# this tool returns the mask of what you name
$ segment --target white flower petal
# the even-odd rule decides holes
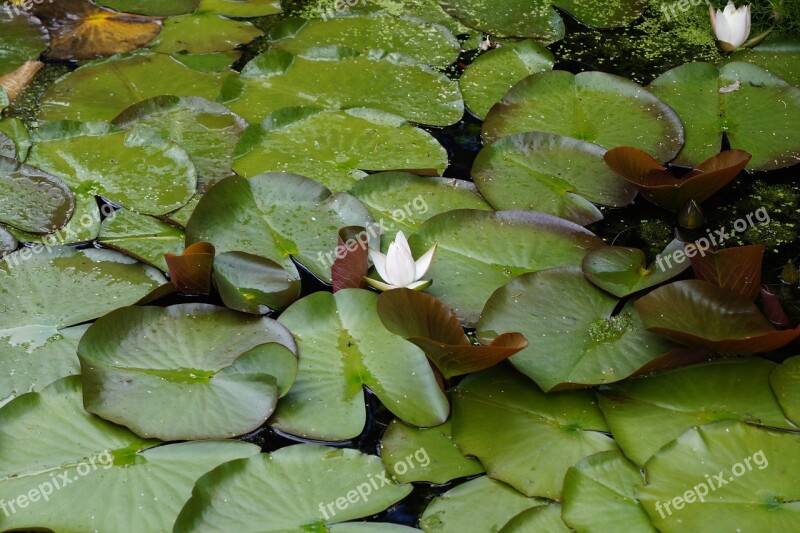
[[[385,281],[387,281],[387,277],[385,265],[386,263],[386,256],[380,252],[370,249],[369,254],[375,268],[381,278]]]
[[[729,0],[727,4],[722,13],[727,17],[729,17],[738,11],[737,10],[735,6],[735,5],[732,0]]]
[[[715,12],[710,7],[711,21],[714,32],[723,49],[730,51],[739,47],[746,42],[750,34],[751,28],[751,10],[749,4],[736,8],[732,1],[729,1],[724,10]]]
[[[720,17],[717,22],[717,25],[715,29],[716,38],[721,41],[726,42],[730,42],[733,38],[733,32],[728,19],[724,17]]]
[[[412,283],[416,280],[415,276],[416,266],[412,255],[406,244],[405,247],[395,242],[390,244],[386,259],[386,264],[385,268],[387,276],[384,280],[388,283],[400,287],[404,287]]]
[[[434,246],[429,250],[421,257],[416,261],[415,277],[416,281],[422,279],[428,271],[432,263],[438,244],[434,244]]]
[[[396,234],[394,242],[396,245],[400,246],[406,250],[411,256],[411,250],[407,240],[402,230]]]

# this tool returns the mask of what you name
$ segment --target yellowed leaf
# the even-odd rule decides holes
[[[46,54],[47,58],[68,60],[93,59],[131,51],[144,47],[155,39],[161,31],[162,18],[123,13],[99,7],[85,0],[60,0],[52,4],[43,3],[34,7],[33,12],[44,23],[51,35],[51,46]]]

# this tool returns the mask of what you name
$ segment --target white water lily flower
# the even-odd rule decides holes
[[[709,12],[712,26],[722,49],[727,52],[731,52],[742,46],[748,39],[751,29],[751,12],[750,5],[743,6],[737,9],[732,1],[730,0],[724,10],[714,10],[713,6],[709,3]]]
[[[421,257],[415,261],[403,231],[399,231],[391,244],[386,255],[370,249],[370,256],[377,271],[384,282],[366,278],[369,285],[380,290],[385,291],[397,288],[407,288],[415,290],[421,290],[430,286],[431,280],[424,281],[420,280],[430,268],[437,246],[436,244]]]

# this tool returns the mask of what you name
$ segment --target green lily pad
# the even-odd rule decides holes
[[[638,488],[637,494],[656,528],[666,533],[690,531],[793,531],[800,527],[800,510],[796,503],[800,496],[800,489],[794,477],[786,474],[800,469],[800,435],[766,429],[736,421],[726,420],[689,430],[659,451],[646,465],[647,485]]]
[[[349,449],[338,449],[312,444],[299,444],[243,460],[230,462],[217,468],[197,481],[191,498],[186,504],[175,524],[174,533],[230,530],[281,533],[291,531],[329,531],[327,525],[370,516],[380,512],[407,496],[412,490],[412,486],[396,484],[386,478],[386,472],[380,458]]]
[[[530,75],[553,69],[554,63],[554,55],[535,40],[524,40],[522,41],[504,41],[500,46],[481,55],[468,66],[459,80],[459,85],[464,97],[467,108],[481,120],[485,119],[490,109],[517,83]]]
[[[75,198],[67,185],[57,177],[47,172],[5,157],[0,157],[0,190],[4,191],[0,198],[0,222],[23,231],[40,234],[50,233],[66,225],[75,210]]]
[[[123,206],[144,214],[161,215],[182,207],[192,198],[196,189],[196,174],[194,166],[185,151],[176,144],[151,136],[140,136],[133,132],[120,131],[103,123],[85,124],[70,122],[54,122],[41,127],[34,134],[34,143],[27,162],[60,177],[74,190],[104,197]]]
[[[102,220],[102,214],[98,205],[95,195],[88,191],[80,190],[73,192],[75,199],[75,209],[71,218],[64,227],[49,234],[41,235],[24,232],[14,229],[10,229],[20,242],[48,245],[65,245],[89,242],[98,237]],[[110,206],[103,209],[109,210]]]
[[[77,360],[75,349],[83,328],[69,327],[97,318],[120,306],[134,304],[168,281],[157,270],[140,264],[116,252],[106,250],[90,249],[81,251],[67,247],[48,247],[39,245],[31,248],[24,248],[5,257],[0,262],[0,352],[4,353],[0,361],[0,402],[10,397],[39,388],[56,379],[77,372]]]
[[[77,120],[85,122],[111,120],[132,104],[160,95],[193,96],[216,100],[223,82],[232,72],[215,74],[205,73],[190,69],[177,60],[167,55],[138,53],[134,55],[114,57],[89,63],[57,80],[47,91],[43,97],[37,116],[42,121],[62,120]]]
[[[202,194],[197,194],[183,207],[178,210],[163,216],[162,218],[170,223],[178,225],[184,228],[186,227],[190,218],[202,197]]]
[[[770,378],[771,385],[780,404],[788,419],[800,427],[800,387],[797,386],[800,381],[800,357],[792,357],[774,369]]]
[[[686,142],[675,160],[676,164],[692,166],[720,152],[722,147],[723,133],[725,126],[720,111],[722,100],[719,91],[720,87],[719,72],[714,65],[706,63],[691,63],[671,70],[661,75],[648,86],[649,90],[667,103],[678,112],[685,127]]]
[[[538,506],[527,510],[519,514],[506,524],[500,531],[500,533],[525,533],[536,532],[559,533],[570,533],[574,531],[565,525],[561,517],[562,509],[560,504],[552,503],[551,504]]]
[[[786,429],[795,429],[786,419],[770,387],[770,374],[777,366],[770,361],[748,358],[730,358],[693,366],[675,369],[654,375],[621,382],[600,393],[599,402],[615,438],[626,455],[639,465],[644,465],[660,448],[681,435],[689,428],[724,419],[735,419],[750,423]]]
[[[274,261],[242,252],[226,252],[216,256],[214,260],[214,282],[222,300],[228,308],[243,312],[254,314],[265,314],[273,310],[283,310],[299,298],[301,287],[301,283]]]
[[[5,137],[8,141],[0,141],[0,155],[15,158],[21,162],[24,162],[31,145],[29,133],[25,125],[21,119],[12,117],[0,118],[0,138]],[[0,87],[0,101],[2,100],[3,91]],[[0,102],[0,111],[2,111],[3,104]],[[8,145],[9,140],[14,146]]]
[[[112,248],[158,268],[165,272],[169,271],[164,257],[164,253],[172,253],[178,255],[183,252],[185,238],[183,230],[154,218],[125,209],[120,209],[102,222],[98,241],[105,246]]]
[[[200,11],[207,11],[221,15],[240,18],[258,17],[276,14],[282,12],[280,0],[201,0],[200,5]]]
[[[0,258],[16,250],[18,246],[18,242],[15,236],[0,225]]]
[[[468,181],[441,177],[424,177],[402,172],[382,172],[367,176],[357,182],[351,187],[349,192],[363,203],[381,226],[382,247],[385,251],[400,230],[409,235],[417,231],[424,222],[435,215],[457,209],[471,209],[491,211],[491,207],[478,193],[473,183]]]
[[[508,136],[484,148],[477,157],[472,169],[472,176],[480,192],[496,210],[531,210],[555,215],[582,225],[587,225],[603,219],[602,214],[593,203],[607,206],[620,207],[630,204],[638,192],[635,188],[617,176],[602,160],[606,150],[600,146],[575,139],[546,133],[532,132]]]
[[[108,531],[123,533],[142,531],[170,531],[180,509],[189,498],[195,479],[224,462],[259,454],[259,447],[244,442],[226,441],[193,442],[160,446],[158,441],[141,439],[124,428],[114,425],[84,411],[79,377],[73,376],[56,382],[41,392],[23,395],[0,409],[0,499],[7,507],[16,504],[13,512],[0,513],[0,526],[3,530]]]
[[[442,175],[448,163],[447,151],[434,137],[397,116],[373,109],[352,109],[345,111],[326,111],[319,108],[288,108],[276,112],[258,125],[253,125],[245,131],[234,154],[233,168],[240,175],[248,177],[264,172],[291,172],[311,177],[336,192],[347,190],[370,171],[405,170],[419,174]]]
[[[7,135],[0,130],[0,157],[4,159],[15,159],[19,161],[25,158],[18,158],[17,148],[13,140]],[[2,93],[0,93],[0,112],[2,112]]]
[[[627,296],[662,283],[671,279],[683,272],[692,264],[688,261],[679,262],[667,261],[663,259],[673,257],[676,251],[684,251],[684,243],[678,239],[674,239],[667,246],[655,259],[648,268],[644,252],[638,249],[614,246],[610,246],[589,252],[584,258],[582,268],[584,275],[593,283],[602,289],[620,298]]]
[[[424,481],[439,484],[443,484],[459,478],[480,474],[484,471],[478,460],[463,456],[453,441],[451,431],[452,424],[450,420],[436,427],[423,429],[415,428],[396,419],[389,424],[381,440],[381,456],[389,472],[395,480],[404,483]]]
[[[495,4],[488,4],[475,0],[441,0],[440,2],[444,10],[467,26],[489,34],[501,37],[529,37],[545,43],[550,43],[563,39],[565,32],[564,23],[556,10],[552,8],[549,2],[533,2],[521,0],[501,0]]]
[[[241,59],[243,52],[242,50],[226,50],[228,51],[215,52],[203,54],[198,54],[178,53],[172,54],[172,57],[193,70],[208,73],[217,73],[228,69],[232,65]]]
[[[628,304],[617,314],[613,314],[620,301],[597,288],[586,279],[579,267],[566,267],[524,274],[496,291],[488,301],[477,327],[479,335],[486,336],[509,332],[520,332],[529,340],[528,347],[509,359],[512,364],[546,391],[615,382],[632,375],[659,357],[680,347],[646,330],[632,305]]]
[[[528,496],[538,496],[554,499],[561,499],[563,480],[567,470],[581,459],[598,452],[616,449],[614,441],[602,432],[609,432],[605,420],[597,405],[594,393],[589,391],[574,391],[546,394],[520,374],[508,368],[496,367],[489,370],[468,376],[456,388],[453,399],[453,438],[463,454],[477,456],[491,478],[505,482]]]
[[[483,38],[482,34],[464,25],[454,17],[446,13],[438,1],[402,0],[360,0],[352,5],[347,5],[347,10],[357,13],[385,12],[396,17],[413,17],[431,23],[442,25],[461,40],[462,49],[467,50],[476,49]],[[302,15],[308,18],[325,18],[329,20],[337,16],[346,16],[347,12],[337,9],[335,0],[326,0],[320,4],[304,11]]]
[[[154,16],[170,16],[183,14],[193,12],[198,6],[201,0],[97,0],[97,4],[103,6],[122,12],[126,12]]]
[[[96,196],[90,191],[79,190],[74,193],[76,201],[75,211],[67,225],[53,233],[43,236],[17,232],[17,236],[22,242],[38,243],[54,245],[65,245],[91,242],[99,236],[103,215],[114,210],[108,205],[104,205],[101,212]]]
[[[141,437],[165,440],[183,440],[232,437],[253,431],[262,425],[273,411],[278,398],[288,392],[297,370],[296,346],[289,331],[274,320],[249,316],[206,304],[182,304],[169,307],[127,307],[113,312],[96,321],[85,334],[78,348],[81,365],[86,410],[111,421],[126,426]]]
[[[800,329],[777,331],[756,305],[747,298],[703,280],[683,280],[660,287],[635,302],[635,307],[647,329],[688,346],[700,347],[723,353],[738,354],[752,354],[772,351],[782,347],[800,337]]]
[[[375,49],[402,54],[424,64],[439,67],[445,67],[453,63],[459,56],[461,49],[458,41],[449,30],[439,24],[427,22],[406,16],[392,16],[384,12],[362,14],[348,13],[335,16],[326,20],[317,19],[307,20],[295,18],[286,19],[273,29],[269,36],[271,48],[283,50],[293,54],[299,54],[315,47],[330,45],[344,46],[362,52]]]
[[[787,82],[796,86],[800,86],[800,41],[796,38],[785,37],[769,40],[753,48],[739,49],[730,56],[730,61],[744,61],[759,65]]]
[[[219,99],[233,111],[251,122],[257,122],[279,109],[298,106],[317,106],[329,109],[372,108],[395,114],[417,123],[444,126],[458,122],[463,116],[463,101],[456,82],[450,80],[443,74],[404,56],[379,50],[371,50],[363,53],[349,48],[332,45],[310,49],[297,55],[281,50],[270,50],[258,56],[245,66],[240,77],[232,78],[226,82]]]
[[[168,54],[183,52],[199,54],[230,50],[250,42],[264,34],[249,22],[237,21],[209,12],[199,11],[198,12],[169,18],[164,22],[161,32],[150,48],[157,52]]]
[[[658,77],[649,87],[652,93],[669,105],[678,113],[686,129],[686,144],[676,160],[678,164],[693,165],[718,153],[722,147],[722,137],[724,131],[732,149],[740,149],[753,155],[747,167],[752,170],[768,170],[786,167],[800,162],[800,131],[795,127],[800,119],[800,88],[791,85],[757,65],[743,62],[733,62],[719,68],[709,63],[690,63],[671,70]]]
[[[10,15],[8,11],[0,12],[0,76],[7,74],[14,71],[28,61],[35,59],[48,48],[50,40],[48,32],[38,18],[29,15],[20,7],[20,14]],[[6,10],[16,8],[11,4],[5,4]]]
[[[420,527],[425,533],[457,531],[497,531],[516,515],[528,509],[544,505],[546,501],[536,498],[529,498],[503,483],[493,480],[485,475],[458,486],[432,500],[421,516]]]
[[[198,97],[187,97],[161,96],[137,103],[125,110],[113,120],[114,124],[142,136],[150,134],[174,142],[186,151],[195,166],[197,173],[199,191],[204,191],[218,181],[234,174],[231,168],[233,152],[241,135],[247,126],[245,121],[228,110],[225,106]]]
[[[447,304],[464,323],[476,324],[484,305],[494,291],[521,274],[555,267],[579,264],[586,252],[604,246],[601,240],[587,230],[578,225],[547,214],[518,211],[495,212],[461,209],[440,214],[426,221],[409,240],[412,253],[417,258],[438,242],[438,252],[427,275],[434,283],[427,292]]]
[[[625,524],[626,531],[637,532],[656,532],[651,523],[647,514],[636,499],[635,486],[644,483],[644,476],[641,471],[627,460],[618,449],[599,453],[585,458],[569,469],[565,477],[564,486],[564,502],[562,514],[564,522],[577,531],[604,531],[613,530],[621,524]]]
[[[39,246],[20,250],[4,258],[0,265],[0,294],[5,295],[0,301],[0,336],[12,345],[19,345],[32,349],[42,345],[60,329],[92,320],[122,305],[132,305],[166,282],[166,279],[155,269],[139,264],[117,252],[96,249],[78,250],[72,248]]]
[[[647,5],[643,0],[600,0],[592,2],[581,0],[555,0],[552,4],[568,13],[583,23],[596,28],[614,28],[627,25],[639,18]],[[485,11],[486,21],[499,26],[505,32],[505,24],[509,24],[513,27],[521,23],[531,23],[535,21],[522,21],[521,17],[525,17],[525,10],[530,9],[529,4],[518,0],[499,0],[492,11],[478,0],[447,0],[443,2],[446,9],[448,4],[467,10]],[[534,7],[538,8],[537,14],[543,14],[544,10],[550,3],[539,0]],[[526,35],[517,35],[523,37]]]
[[[564,24],[559,14],[550,4],[562,9],[589,26],[604,28],[625,26],[636,20],[648,5],[641,0],[602,0],[591,2],[586,2],[579,0],[534,1],[516,0],[498,0],[490,4],[477,0],[440,0],[444,9],[468,26],[490,34],[502,36],[531,37],[541,41],[553,42],[564,37]]]
[[[279,320],[292,331],[298,344],[300,365],[297,380],[288,395],[282,399],[270,424],[277,429],[306,438],[331,441],[350,439],[362,433],[366,420],[363,386],[367,386],[395,416],[408,423],[421,427],[437,426],[448,418],[449,405],[422,350],[401,337],[392,334],[383,326],[377,313],[377,294],[365,290],[346,289],[333,294],[317,292],[295,303],[282,314]]]
[[[77,355],[77,346],[88,325],[82,325],[63,329],[45,341],[44,345],[31,349],[27,348],[23,345],[2,344],[2,358],[0,358],[0,406],[16,397],[28,392],[38,391],[53,382],[64,377],[80,374],[80,367]]]
[[[565,71],[556,70],[532,75],[515,85],[489,113],[483,125],[483,139],[487,144],[505,136],[532,131],[545,132],[574,138],[610,149],[620,146],[632,146],[648,152],[659,161],[670,161],[677,155],[684,142],[684,130],[678,115],[666,104],[632,81],[602,72],[585,72],[575,75]]]
[[[266,258],[280,265],[295,279],[300,279],[293,257],[323,281],[331,283],[330,264],[326,262],[325,255],[338,246],[338,228],[353,226],[366,226],[374,223],[367,209],[356,199],[346,193],[333,194],[326,188],[310,179],[290,174],[268,173],[247,179],[239,177],[227,178],[213,187],[202,197],[187,226],[187,245],[202,241],[212,242],[218,252],[241,251]]]

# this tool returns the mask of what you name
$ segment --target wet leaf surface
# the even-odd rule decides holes
[[[139,53],[129,56],[121,56],[89,63],[63,77],[50,87],[44,96],[37,114],[40,120],[110,121],[132,104],[160,95],[193,96],[215,100],[223,82],[232,73],[209,74],[190,69],[175,59],[162,54]]]
[[[670,161],[677,155],[684,141],[684,129],[678,116],[671,108],[634,82],[602,72],[585,72],[575,75],[565,71],[551,71],[529,76],[512,88],[485,118],[482,135],[484,142],[490,143],[508,135],[532,131],[539,131],[571,137],[610,149],[622,146],[632,146],[648,152],[659,161]]]
[[[381,324],[377,311],[377,296],[371,292],[359,289],[346,289],[333,294],[317,292],[295,303],[281,315],[280,322],[292,331],[297,342],[300,363],[297,380],[288,395],[281,403],[272,421],[273,427],[295,435],[316,440],[337,441],[353,438],[363,430],[366,419],[363,386],[369,387],[392,413],[405,422],[422,427],[438,426],[448,418],[449,405],[435,378],[423,351],[413,344],[391,333]]]
[[[288,172],[307,176],[336,192],[348,190],[371,171],[402,170],[423,175],[441,175],[447,165],[447,152],[435,138],[425,131],[415,127],[398,116],[371,109],[353,109],[346,111],[326,111],[318,108],[301,107],[283,109],[268,117],[259,125],[253,125],[245,131],[234,153],[233,170],[241,176],[251,177],[264,172]]]
[[[800,88],[789,85],[786,81],[756,65],[742,62],[733,62],[720,67],[705,63],[686,64],[663,74],[650,85],[649,89],[678,113],[687,130],[686,144],[682,149],[676,161],[680,164],[695,164],[719,152],[722,146],[723,131],[732,148],[747,151],[753,156],[747,167],[753,170],[768,170],[786,167],[800,162],[800,134],[794,126],[800,119]],[[736,87],[736,90],[722,91],[724,87]]]
[[[227,80],[219,99],[236,113],[254,123],[281,109],[299,106],[319,106],[327,109],[372,108],[395,114],[417,123],[444,126],[459,122],[464,112],[463,101],[457,84],[439,72],[401,55],[380,50],[357,51],[351,48],[332,45],[313,48],[294,55],[284,50],[270,50],[256,57],[243,68],[241,76]]]
[[[130,307],[117,310],[94,323],[81,340],[78,350],[81,366],[85,409],[105,419],[127,427],[144,438],[156,438],[167,441],[227,438],[250,432],[264,423],[274,409],[278,398],[289,390],[297,371],[296,346],[289,331],[272,319],[251,317],[206,304],[183,304],[166,308],[152,307]]]
[[[4,501],[13,502],[19,495],[39,491],[39,502],[30,500],[25,507],[16,507],[18,512],[0,515],[0,527],[27,530],[43,528],[66,531],[88,530],[97,527],[111,531],[132,531],[130,516],[142,507],[149,510],[134,527],[154,530],[171,528],[181,508],[189,498],[195,480],[222,463],[258,454],[258,448],[248,443],[228,441],[189,442],[159,446],[159,440],[143,440],[124,428],[107,422],[83,410],[80,377],[76,376],[57,381],[41,392],[23,395],[4,407],[0,413],[0,441],[3,449],[0,474],[0,494]],[[51,494],[44,501],[45,483],[50,483]],[[58,434],[58,439],[46,438]]]

